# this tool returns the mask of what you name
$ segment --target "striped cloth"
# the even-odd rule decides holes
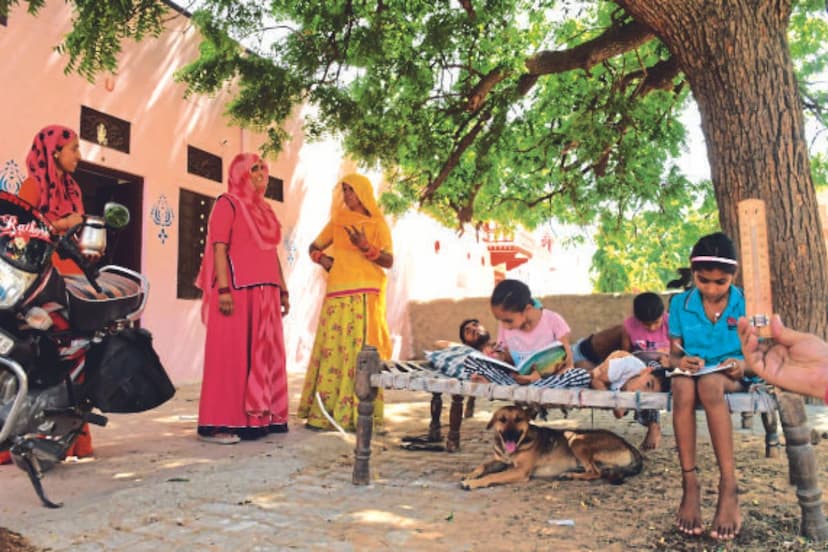
[[[546,388],[580,388],[589,387],[591,380],[591,376],[589,372],[582,368],[573,368],[562,373],[544,377],[530,384],[532,386]]]
[[[465,359],[476,350],[468,345],[454,345],[446,348],[433,351],[425,351],[425,358],[430,361],[434,367],[447,376],[453,378],[467,379],[464,375],[463,367]]]
[[[470,355],[463,361],[462,379],[468,379],[475,374],[482,376],[490,382],[501,385],[513,385],[517,384],[512,374],[497,365],[477,356]],[[573,368],[563,373],[547,376],[528,384],[533,387],[550,388],[578,388],[589,387],[591,380],[591,374],[583,368]]]

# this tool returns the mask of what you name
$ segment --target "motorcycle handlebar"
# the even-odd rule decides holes
[[[57,243],[56,248],[58,255],[61,259],[69,259],[75,262],[82,271],[84,275],[90,284],[97,292],[101,292],[102,288],[96,282],[99,272],[93,262],[83,255],[80,250],[75,239],[76,233],[85,225],[81,223],[70,228],[61,236]]]

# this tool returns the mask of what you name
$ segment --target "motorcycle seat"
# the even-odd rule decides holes
[[[96,281],[101,289],[100,293],[92,287],[83,275],[64,275],[69,307],[69,322],[71,327],[78,331],[93,331],[101,329],[118,320],[124,319],[141,308],[144,297],[144,292],[141,282],[129,277],[126,273],[109,271],[104,267]]]

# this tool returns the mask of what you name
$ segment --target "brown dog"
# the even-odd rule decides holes
[[[502,484],[526,481],[532,477],[545,478],[562,478],[588,480],[604,478],[614,483],[622,483],[624,477],[639,474],[643,465],[642,456],[636,448],[619,436],[607,430],[558,430],[529,424],[529,413],[519,406],[507,406],[496,410],[486,429],[495,429],[494,459],[479,466],[465,477],[461,484],[462,489],[468,490]]]

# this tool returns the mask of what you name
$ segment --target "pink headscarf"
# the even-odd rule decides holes
[[[30,177],[37,181],[39,188],[39,202],[37,206],[40,212],[46,214],[52,221],[73,212],[80,214],[84,213],[81,191],[79,186],[68,172],[64,171],[58,176],[55,156],[61,151],[64,146],[78,136],[74,131],[66,127],[58,125],[51,125],[44,128],[34,137],[31,149],[26,158],[26,163]]]
[[[259,162],[267,180],[269,174],[267,165],[257,154],[247,153],[240,153],[234,158],[229,169],[228,190],[227,194],[234,198],[241,207],[242,213],[259,247],[264,250],[276,249],[281,239],[281,229],[279,223],[270,207],[264,199],[264,189],[257,191],[251,181],[250,169],[255,164]]]
[[[232,161],[229,169],[228,190],[225,194],[245,220],[258,247],[264,251],[272,251],[276,249],[281,239],[281,227],[274,213],[264,199],[264,190],[256,190],[250,179],[250,168],[258,162],[268,178],[268,167],[257,154],[247,153],[239,153]],[[215,271],[213,241],[208,234],[200,269],[195,285],[203,291],[202,310],[202,322],[207,323],[209,291],[215,280]]]

